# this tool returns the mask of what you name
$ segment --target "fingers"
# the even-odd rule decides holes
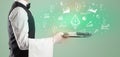
[[[65,33],[61,36],[64,38],[68,38],[69,36],[69,34],[67,33]]]
[[[68,38],[68,34],[66,33],[60,32],[54,35],[54,42],[57,43],[61,42],[66,39]]]

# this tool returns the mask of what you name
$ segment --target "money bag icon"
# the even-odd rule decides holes
[[[78,17],[76,16],[78,15],[74,15],[71,21],[71,25],[72,25],[74,29],[78,29],[77,28],[80,23],[80,21]]]

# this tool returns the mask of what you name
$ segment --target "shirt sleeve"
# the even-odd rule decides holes
[[[9,17],[9,19],[11,23],[12,27],[15,37],[16,40],[18,45],[21,50],[27,50],[29,45],[28,40],[29,42],[28,33],[29,30],[28,25],[28,19],[27,14],[24,9],[20,7],[16,7],[11,13]]]

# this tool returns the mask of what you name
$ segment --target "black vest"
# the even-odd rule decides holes
[[[28,50],[20,50],[17,43],[15,39],[15,35],[14,35],[13,31],[10,20],[8,20],[8,25],[9,39],[9,45],[10,53],[10,57],[28,57]],[[28,37],[31,38],[35,38],[35,26],[34,19],[31,13],[27,8],[27,7],[22,4],[18,2],[14,2],[16,3],[13,3],[12,7],[9,13],[10,16],[10,14],[14,8],[19,7],[23,8],[27,13],[28,19],[29,30],[28,35],[29,33]],[[8,19],[9,19],[9,18],[8,17]]]

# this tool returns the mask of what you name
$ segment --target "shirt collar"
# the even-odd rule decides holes
[[[23,0],[15,0],[21,3],[26,6],[27,6],[28,2],[27,2]]]

